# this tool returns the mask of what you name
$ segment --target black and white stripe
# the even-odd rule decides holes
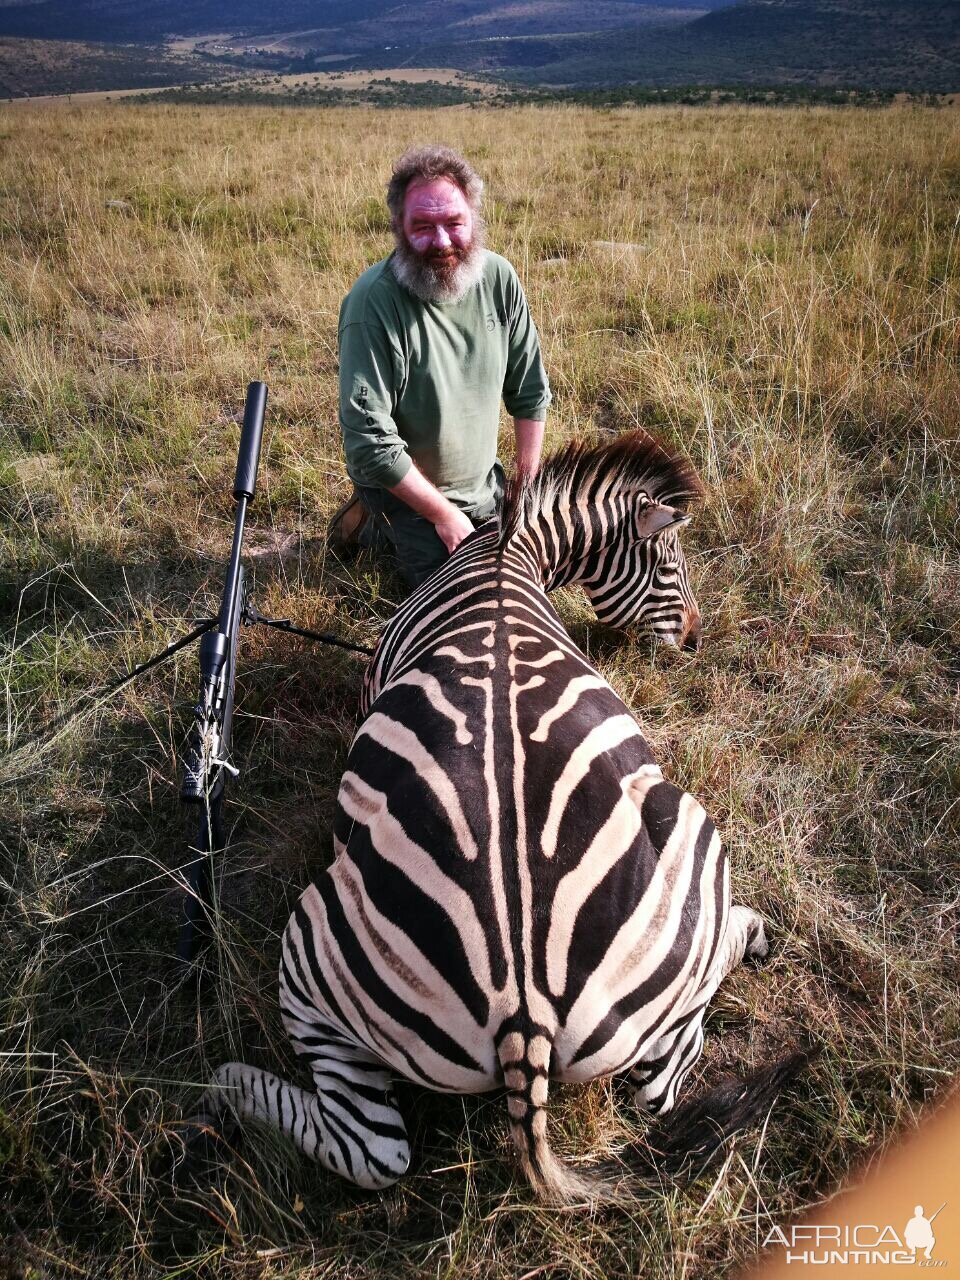
[[[597,1193],[597,1185],[557,1162],[547,1142],[545,1106],[550,1080],[581,1081],[628,1071],[644,1107],[665,1112],[702,1048],[702,1020],[721,978],[745,955],[765,952],[762,921],[753,911],[730,905],[728,862],[713,824],[695,799],[664,778],[634,717],[568,636],[545,592],[563,583],[581,581],[604,621],[648,624],[661,639],[681,644],[697,637],[700,622],[676,533],[699,486],[689,466],[638,432],[596,449],[570,447],[546,462],[533,483],[512,485],[500,521],[478,531],[403,605],[384,633],[364,681],[361,722],[342,778],[334,826],[335,862],[303,894],[284,935],[279,988],[285,1028],[313,1072],[313,1093],[236,1063],[219,1069],[204,1102],[208,1114],[228,1103],[242,1115],[271,1121],[325,1166],[365,1187],[385,1187],[407,1168],[410,1146],[390,1085],[397,1075],[439,1091],[478,1092],[506,1086],[510,1128],[523,1167],[536,1191],[555,1202]]]

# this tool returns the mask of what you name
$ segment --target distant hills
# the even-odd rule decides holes
[[[225,33],[238,37],[270,37],[287,45],[298,42],[323,54],[352,52],[399,43],[409,47],[438,39],[467,42],[523,36],[631,27],[637,24],[683,21],[735,2],[731,0],[589,0],[527,0],[523,3],[505,3],[501,0],[424,0],[420,3],[398,3],[394,0],[276,0],[268,6],[260,0],[164,0],[138,5],[125,0],[0,0],[0,35],[112,42],[155,42],[168,37]]]
[[[556,41],[557,56],[539,67],[515,72],[525,82],[588,85],[639,82],[650,85],[705,84],[800,84],[948,94],[960,90],[960,0],[742,0],[740,4],[710,13],[669,31],[596,33],[579,48]]]
[[[90,88],[176,82],[186,71],[193,82],[252,72],[449,67],[469,72],[486,72],[528,87],[803,85],[941,94],[960,91],[960,0],[422,0],[417,4],[397,4],[394,0],[161,0],[136,6],[131,0],[0,0],[0,94],[56,91],[56,41],[72,42],[70,87],[83,79],[79,49],[86,48],[98,83]],[[32,74],[17,78],[17,48],[33,48]],[[18,46],[16,40],[45,41],[44,57],[37,57],[37,46]]]
[[[115,44],[0,37],[0,97],[25,97],[51,93],[66,94],[127,88],[158,88],[211,77],[211,69],[196,57],[176,53],[161,45]]]

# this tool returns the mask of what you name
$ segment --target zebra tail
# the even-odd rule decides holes
[[[819,1047],[804,1050],[795,1050],[744,1078],[730,1077],[705,1094],[671,1111],[647,1131],[643,1144],[634,1146],[630,1153],[659,1176],[694,1177],[720,1152],[727,1140],[743,1130],[762,1123],[778,1096],[820,1053]]]
[[[730,1077],[704,1095],[675,1109],[648,1130],[643,1140],[624,1149],[616,1164],[606,1163],[587,1174],[574,1169],[558,1158],[549,1145],[546,1130],[550,1040],[541,1033],[530,1038],[513,1031],[501,1041],[498,1050],[506,1087],[510,1134],[522,1169],[536,1195],[546,1203],[558,1206],[604,1203],[627,1204],[668,1178],[696,1178],[734,1135],[763,1121],[779,1095],[820,1053],[819,1047],[794,1051],[744,1078]]]
[[[548,1070],[552,1045],[547,1033],[540,1031],[530,1036],[513,1030],[499,1042],[498,1051],[506,1088],[509,1130],[522,1170],[538,1198],[546,1203],[559,1206],[619,1200],[617,1181],[600,1176],[585,1175],[573,1169],[554,1154],[547,1138],[547,1114],[545,1109],[549,1086]]]

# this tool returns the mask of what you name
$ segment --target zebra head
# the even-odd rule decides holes
[[[679,530],[691,520],[686,505],[704,491],[689,461],[667,450],[641,429],[595,448],[573,443],[545,460],[533,481],[515,480],[507,493],[501,520],[501,547],[523,542],[536,561],[546,591],[577,580],[584,587],[601,623],[621,628],[646,627],[663,643],[699,648],[701,624],[679,536]]]
[[[700,613],[690,586],[687,566],[678,532],[691,518],[682,510],[666,504],[647,502],[640,504],[633,537],[625,536],[596,555],[596,566],[588,576],[580,579],[600,621],[606,625],[625,629],[634,626],[648,628],[660,642],[699,649],[701,629]]]

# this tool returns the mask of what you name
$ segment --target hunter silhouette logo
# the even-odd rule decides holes
[[[943,1204],[929,1219],[924,1216],[923,1205],[916,1205],[914,1216],[907,1224],[904,1231],[904,1241],[908,1249],[912,1250],[915,1256],[918,1252],[923,1249],[925,1259],[930,1259],[935,1242],[935,1238],[932,1228],[932,1223],[944,1206]]]
[[[929,1217],[925,1216],[923,1204],[915,1206],[914,1215],[904,1226],[902,1237],[893,1226],[868,1223],[846,1224],[801,1224],[786,1228],[772,1227],[763,1243],[763,1247],[782,1246],[786,1251],[785,1262],[811,1265],[862,1264],[908,1265],[929,1268],[941,1268],[947,1265],[946,1261],[932,1257],[936,1241],[932,1225],[944,1207],[945,1202]]]

